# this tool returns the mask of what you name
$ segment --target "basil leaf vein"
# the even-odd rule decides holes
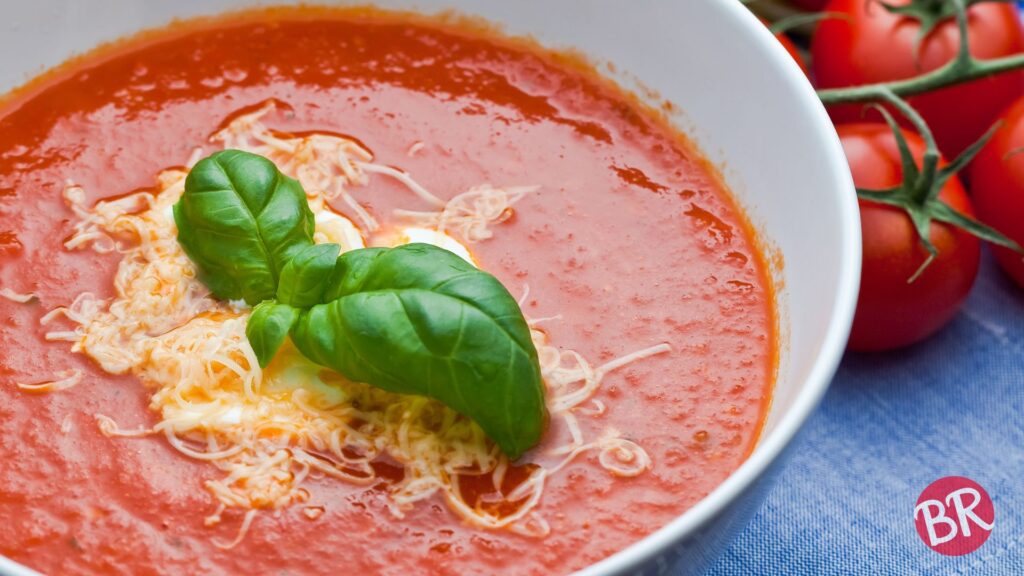
[[[306,308],[321,302],[329,278],[335,268],[341,247],[336,244],[322,244],[305,248],[286,264],[282,271],[276,294],[278,301],[293,306]]]
[[[186,178],[184,193],[174,208],[179,243],[198,268],[201,280],[221,299],[243,299],[252,306],[275,296],[281,271],[296,253],[313,244],[314,216],[299,182],[280,173],[270,160],[257,155],[237,150],[224,150],[197,162]]]
[[[353,250],[340,256],[325,301],[301,312],[291,331],[292,342],[308,359],[335,370],[354,381],[364,382],[392,392],[432,397],[477,422],[508,456],[516,458],[539,441],[547,420],[539,364],[528,326],[515,300],[494,276],[479,270],[447,250],[424,244],[410,244],[394,248]]]
[[[284,341],[292,327],[298,319],[300,310],[287,304],[282,304],[269,300],[261,303],[253,309],[246,326],[246,335],[261,367],[265,368],[270,362]]]

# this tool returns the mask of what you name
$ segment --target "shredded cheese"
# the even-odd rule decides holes
[[[211,143],[225,148],[238,149],[261,155],[272,160],[283,173],[298,180],[309,195],[311,209],[318,211],[325,203],[338,198],[353,212],[366,231],[373,232],[380,228],[377,220],[349,194],[349,188],[368,184],[368,178],[363,168],[373,159],[372,153],[356,140],[328,133],[314,133],[302,136],[272,131],[262,123],[262,118],[277,109],[279,103],[274,100],[269,100],[254,111],[237,116],[210,138]]]
[[[551,529],[538,510],[547,478],[589,451],[611,474],[626,477],[642,474],[652,463],[643,448],[611,429],[588,441],[579,420],[603,414],[606,406],[593,397],[608,372],[670,349],[662,343],[593,368],[580,354],[552,346],[537,324],[557,317],[531,320],[531,333],[538,350],[552,418],[561,419],[571,438],[568,444],[526,457],[532,474],[506,492],[504,482],[511,463],[473,422],[432,399],[394,394],[343,378],[308,361],[287,341],[268,367],[261,370],[244,333],[249,310],[241,303],[216,301],[196,277],[196,269],[178,244],[171,209],[184,190],[185,171],[169,169],[157,176],[157,188],[86,207],[84,190],[69,182],[63,196],[77,218],[65,246],[69,250],[118,251],[123,255],[114,278],[114,298],[104,301],[87,292],[46,314],[39,322],[65,325],[46,334],[48,340],[69,342],[73,352],[86,354],[109,374],[133,373],[152,393],[150,405],[158,420],[150,429],[123,430],[107,415],[94,414],[100,431],[109,438],[160,435],[184,456],[207,462],[223,475],[204,484],[218,506],[205,522],[215,526],[227,508],[246,511],[236,539],[216,545],[229,549],[246,537],[257,512],[306,503],[311,495],[303,485],[306,478],[319,477],[363,486],[377,482],[375,464],[382,455],[403,467],[403,478],[392,485],[388,508],[399,519],[418,502],[439,495],[469,524],[487,529],[505,529],[532,537],[544,537]],[[403,181],[416,196],[440,209],[434,212],[400,212],[423,226],[397,242],[428,239],[473,261],[468,249],[445,231],[454,230],[465,242],[478,242],[493,235],[488,226],[508,219],[513,204],[537,187],[496,188],[481,186],[442,202],[401,170],[372,163],[372,155],[355,140],[327,133],[296,136],[270,130],[260,120],[277,105],[273,101],[253,112],[238,116],[211,137],[211,144],[253,151],[268,157],[303,184],[316,217],[316,241],[339,243],[344,251],[362,247],[379,224],[348,192],[367,183],[371,173]],[[460,490],[460,477],[490,475],[495,490],[477,502],[468,502]],[[57,391],[77,384],[83,376],[78,370],[58,374],[59,380],[18,386],[32,392]],[[336,198],[351,209],[361,227],[330,208]],[[496,503],[513,504],[514,512],[498,514]],[[304,514],[314,520],[323,510],[305,507]],[[187,163],[194,163],[201,152],[197,149]]]
[[[378,220],[350,194],[351,188],[369,185],[369,174],[377,174],[397,180],[421,200],[434,207],[434,211],[395,210],[395,215],[411,220],[416,227],[433,228],[442,233],[453,229],[466,241],[474,243],[491,237],[490,225],[506,221],[513,213],[512,206],[527,194],[537,190],[538,186],[523,186],[499,188],[486,184],[455,196],[446,202],[428,190],[403,170],[375,162],[373,154],[357,140],[336,134],[316,132],[296,135],[270,129],[263,122],[263,118],[278,109],[280,102],[269,99],[253,111],[236,116],[210,138],[211,144],[252,152],[270,158],[282,172],[300,181],[310,198],[311,207],[315,212],[325,203],[338,198],[351,210],[366,232],[371,234],[381,229]],[[410,157],[421,150],[426,144],[417,141],[407,152]]]
[[[134,437],[145,436],[153,433],[153,431],[148,429],[130,430],[126,430],[120,429],[116,422],[111,418],[105,415],[98,413],[94,415],[99,429],[102,434],[107,437]]]
[[[426,147],[425,143],[421,141],[417,141],[412,144],[407,151],[407,156],[413,157],[422,151]]]
[[[35,393],[46,393],[66,390],[79,384],[83,377],[82,371],[77,369],[60,371],[56,374],[57,378],[43,382],[33,383],[16,383],[16,386],[23,391]]]
[[[20,293],[5,287],[6,288],[0,288],[0,297],[4,298],[13,302],[22,304],[27,303],[36,298],[36,295],[32,293]]]
[[[453,229],[466,241],[473,243],[489,239],[494,235],[489,226],[507,221],[513,214],[512,206],[528,194],[540,189],[536,186],[501,188],[494,188],[489,184],[484,184],[454,197],[442,206],[442,210],[429,212],[404,210],[396,210],[395,215],[413,222],[416,226],[434,228],[441,234]]]

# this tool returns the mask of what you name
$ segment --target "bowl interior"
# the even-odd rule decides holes
[[[718,489],[668,527],[592,569],[600,572],[623,567],[694,528],[722,507],[760,473],[786,443],[820,399],[843,351],[855,303],[860,261],[860,243],[856,201],[845,160],[828,118],[802,73],[762,25],[738,1],[694,0],[668,3],[657,0],[637,0],[626,6],[615,0],[566,0],[554,3],[543,0],[386,0],[373,2],[380,6],[433,12],[452,8],[496,22],[512,35],[530,35],[551,48],[576,48],[599,62],[608,61],[629,74],[624,83],[635,77],[683,110],[675,122],[693,138],[708,158],[720,166],[730,187],[762,235],[777,265],[782,342],[779,374],[772,407],[761,441],[749,460]],[[244,0],[178,0],[174,2],[129,2],[122,0],[38,0],[5,7],[4,35],[0,35],[0,93],[18,85],[35,74],[97,44],[185,17],[219,12],[261,4]]]

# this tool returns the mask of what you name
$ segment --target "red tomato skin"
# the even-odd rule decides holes
[[[918,63],[914,57],[914,46],[920,27],[916,20],[890,13],[874,0],[831,0],[824,10],[845,14],[847,18],[829,18],[821,21],[812,39],[812,71],[819,88],[835,88],[905,79],[939,68],[954,57],[959,45],[959,36],[955,21],[948,20],[938,25],[920,45]],[[977,140],[994,122],[999,113],[1024,91],[1024,72],[1012,72],[936,91],[908,99],[930,126],[944,155],[949,158],[955,157]],[[980,59],[992,59],[1024,51],[1024,32],[1017,9],[1013,5],[985,2],[969,8],[969,44],[971,54]],[[880,119],[875,111],[865,115],[864,106],[830,106],[830,114],[837,123]],[[893,0],[893,4],[904,4],[910,0]]]
[[[1024,98],[1020,98],[1003,115],[1004,124],[971,164],[971,187],[972,197],[980,219],[1020,244],[1024,245],[1024,153],[1015,152],[1024,148]],[[1016,251],[992,245],[999,266],[1019,285],[1024,287],[1024,259]]]
[[[877,351],[903,347],[923,340],[937,331],[952,319],[968,294],[978,273],[981,243],[967,232],[942,223],[932,223],[929,237],[940,253],[929,267],[912,283],[907,282],[927,257],[908,216],[898,208],[860,199],[863,259],[860,293],[848,347],[857,351]],[[848,159],[855,184],[859,187],[881,189],[892,187],[901,181],[902,171],[897,147],[890,128],[884,122],[838,125],[837,130]],[[940,198],[966,215],[973,215],[972,207],[963,185],[953,176],[940,191]],[[903,131],[912,152],[919,163],[924,150],[924,144],[918,135]]]

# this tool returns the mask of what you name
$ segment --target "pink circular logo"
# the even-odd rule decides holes
[[[948,476],[935,481],[922,492],[913,511],[917,532],[927,546],[938,553],[949,556],[961,556],[975,551],[987,540],[994,526],[994,507],[991,498],[981,486],[969,478],[954,476]]]

